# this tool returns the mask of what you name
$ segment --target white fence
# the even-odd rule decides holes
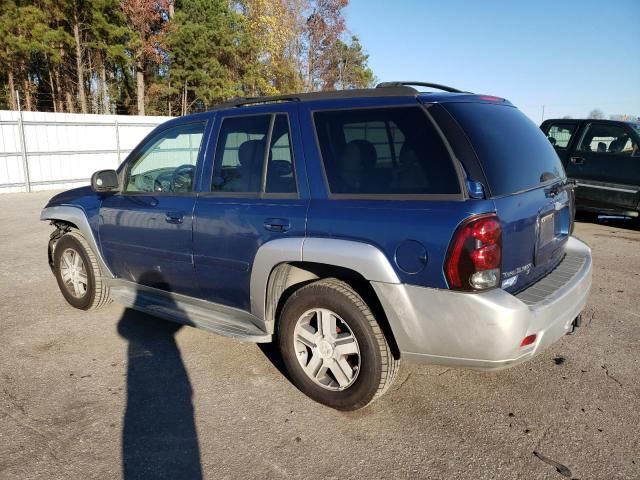
[[[70,188],[87,184],[93,172],[100,169],[116,168],[128,154],[153,128],[172,117],[148,116],[132,116],[77,114],[5,111],[0,110],[0,193],[17,192]]]

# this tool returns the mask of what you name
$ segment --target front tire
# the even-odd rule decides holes
[[[102,279],[100,269],[96,257],[88,243],[79,232],[72,230],[63,235],[55,244],[53,258],[54,272],[61,292],[67,302],[73,307],[84,310],[96,309],[111,302],[109,289]]]
[[[305,286],[294,292],[284,305],[279,321],[277,334],[279,347],[286,367],[295,386],[315,401],[339,410],[354,410],[365,407],[386,392],[396,376],[399,366],[399,359],[394,358],[390,346],[367,304],[349,285],[336,279],[324,279]]]

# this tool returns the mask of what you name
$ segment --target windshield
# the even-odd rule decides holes
[[[494,197],[526,190],[561,179],[566,179],[564,169],[553,147],[539,128],[520,111],[514,107],[484,103],[447,103],[446,107],[465,131],[477,154],[489,183],[489,187]]]

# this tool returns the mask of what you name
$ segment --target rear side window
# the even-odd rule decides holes
[[[556,124],[552,124],[548,130],[547,137],[552,145],[558,148],[566,149],[572,138],[576,128],[576,124],[566,124],[558,123]]]
[[[521,112],[514,107],[484,103],[452,103],[444,104],[466,133],[472,144],[481,163],[493,195],[498,196],[530,189],[566,177],[562,164],[552,145],[541,130]]]
[[[443,141],[420,107],[395,107],[390,108],[325,111],[314,113],[314,119],[321,153],[329,187],[332,194],[397,195],[460,194],[460,187],[457,173]]]

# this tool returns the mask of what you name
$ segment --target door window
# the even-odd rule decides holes
[[[576,129],[576,124],[567,124],[557,123],[551,125],[548,131],[547,136],[552,145],[558,148],[562,148],[563,149],[567,148]]]
[[[580,145],[579,150],[585,152],[608,153],[631,156],[637,149],[637,145],[628,132],[622,127],[618,125],[600,124],[594,123],[589,125],[584,135]]]
[[[294,174],[293,155],[288,120],[286,115],[277,115],[273,125],[273,131],[271,137],[271,147],[268,161],[266,185],[265,193],[296,193],[296,184]]]
[[[259,115],[225,118],[218,138],[212,186],[212,191],[217,192],[244,193],[296,193],[296,188],[289,125],[287,115],[279,114],[276,115]],[[265,158],[267,142],[270,137],[270,144],[267,158]],[[264,171],[265,159],[267,163],[266,175]]]
[[[189,192],[193,191],[196,167],[205,127],[205,123],[191,123],[170,128],[160,133],[149,141],[129,166],[125,186],[125,191],[131,193],[162,193]]]

